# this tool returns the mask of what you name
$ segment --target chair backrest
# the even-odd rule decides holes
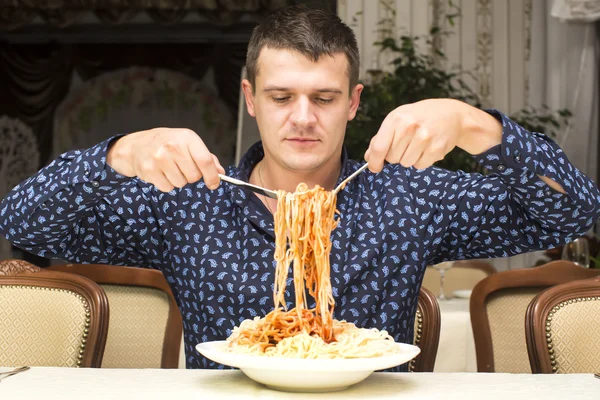
[[[439,342],[441,318],[439,305],[435,296],[427,289],[421,287],[418,299],[417,311],[415,316],[414,335],[413,344],[421,348],[421,353],[409,362],[409,372],[433,372]]]
[[[478,372],[531,373],[525,338],[525,328],[524,319],[528,305],[537,294],[549,287],[574,280],[589,278],[600,275],[600,270],[586,269],[570,261],[557,260],[538,267],[500,272],[491,275],[476,285],[470,299],[470,312],[476,350]]]
[[[178,368],[182,334],[182,319],[172,292],[163,275],[160,271],[150,269],[94,264],[69,264],[49,267],[49,269],[72,273],[84,276],[99,284],[106,292],[111,310],[108,334],[102,368]]]
[[[485,261],[477,260],[464,260],[460,261],[456,261],[451,269],[447,270],[445,274],[444,285],[444,293],[447,298],[451,298],[454,291],[461,290],[472,290],[476,284],[488,276],[497,272],[493,265]],[[422,285],[437,296],[440,292],[440,273],[432,267],[426,268]]]
[[[531,368],[533,373],[600,373],[600,277],[594,278],[574,281],[552,287],[539,294],[530,304],[527,310],[525,323],[527,346]]]
[[[101,288],[89,279],[75,275],[53,271],[46,271],[24,261],[18,260],[0,260],[0,366],[21,366],[100,367],[104,350],[108,326],[109,313],[107,297]]]

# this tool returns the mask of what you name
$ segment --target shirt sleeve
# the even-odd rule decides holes
[[[79,263],[107,263],[116,265],[136,263],[140,266],[151,266],[159,261],[161,252],[159,246],[158,228],[150,187],[139,180],[126,177],[119,174],[106,164],[107,149],[111,142],[120,136],[116,136],[84,151],[71,151],[63,154],[37,173],[14,188],[0,203],[0,233],[16,246],[43,257],[58,258]]]
[[[600,217],[600,195],[597,185],[570,163],[563,151],[551,138],[542,134],[529,132],[495,109],[487,111],[499,120],[503,127],[502,143],[474,158],[490,172],[486,175],[460,172],[456,173],[435,169],[433,173],[438,176],[439,187],[429,193],[428,200],[437,204],[437,211],[431,220],[439,223],[430,233],[437,232],[437,237],[429,237],[439,247],[431,255],[433,263],[454,259],[506,257],[525,252],[553,248],[562,245],[587,232]],[[564,188],[566,194],[558,192],[549,187],[539,176],[550,178]],[[417,173],[413,178],[422,179]]]

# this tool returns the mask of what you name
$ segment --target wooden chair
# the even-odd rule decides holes
[[[172,292],[163,275],[160,271],[148,269],[95,264],[68,264],[48,268],[52,270],[72,273],[84,276],[99,284],[106,291],[111,311],[107,342],[102,367],[107,368],[178,368],[182,334],[182,319]]]
[[[531,373],[526,345],[524,319],[527,308],[532,299],[540,292],[549,287],[574,280],[589,278],[600,274],[600,270],[587,269],[568,261],[557,260],[538,267],[500,272],[489,276],[476,285],[470,299],[470,311],[476,351],[478,372],[494,372]]]
[[[480,260],[463,260],[455,262],[452,268],[445,272],[444,287],[444,293],[447,298],[451,298],[454,291],[461,290],[472,290],[476,284],[490,275],[497,272],[493,265],[488,262]],[[432,267],[427,267],[425,273],[422,286],[426,288],[437,296],[440,292],[440,273]]]
[[[527,346],[531,368],[534,373],[600,373],[600,277],[594,278],[574,281],[552,287],[539,294],[530,304],[527,310],[525,324]]]
[[[0,260],[0,366],[21,366],[100,367],[102,360],[107,335],[109,314],[107,297],[101,288],[89,279],[75,275],[53,271],[46,271],[25,261],[17,260]]]
[[[440,311],[439,305],[435,296],[427,289],[422,287],[419,294],[414,329],[414,339],[413,344],[421,348],[421,353],[409,362],[409,372],[433,372],[438,348],[441,322]]]

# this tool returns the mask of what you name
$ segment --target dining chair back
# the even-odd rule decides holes
[[[537,267],[499,272],[484,279],[476,285],[470,298],[470,313],[476,351],[478,372],[531,373],[526,343],[524,318],[528,305],[538,293],[552,286],[571,281],[600,275],[600,270],[587,269],[569,261],[557,260]]]
[[[56,271],[46,271],[23,260],[2,260],[0,264],[0,366],[19,366],[100,367],[106,340],[109,315],[108,300],[103,290],[91,280],[83,277]]]
[[[421,287],[418,298],[418,303],[415,318],[413,344],[421,348],[421,353],[409,362],[409,371],[414,372],[433,372],[438,348],[441,318],[439,305],[436,298],[430,291],[425,288]]]
[[[526,315],[525,326],[528,352],[532,373],[600,373],[600,276],[595,278],[573,281],[552,287],[542,292],[529,304]]]
[[[97,264],[69,264],[49,267],[49,269],[85,276],[100,285],[106,293],[110,307],[110,323],[102,367],[107,368],[178,368],[180,351],[182,340],[182,319],[175,299],[168,284],[160,271],[151,269]]]

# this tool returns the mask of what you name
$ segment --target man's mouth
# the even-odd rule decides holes
[[[303,143],[317,142],[320,140],[315,138],[301,137],[289,137],[291,138],[286,138],[286,140],[294,142]]]

